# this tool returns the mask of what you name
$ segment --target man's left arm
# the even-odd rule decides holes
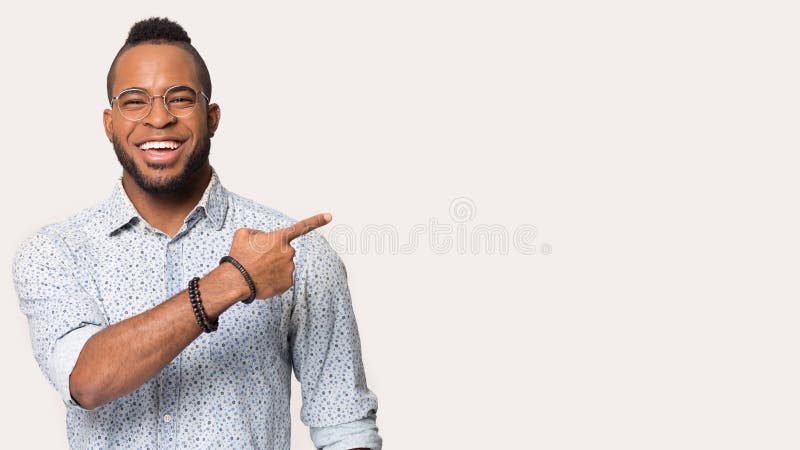
[[[290,328],[290,347],[295,375],[301,384],[302,396],[301,419],[310,429],[311,438],[318,449],[331,450],[369,449],[380,450],[383,444],[376,425],[377,398],[367,387],[361,355],[361,346],[343,262],[323,236],[316,231],[304,236],[306,248],[302,255],[298,250],[294,286],[295,296]]]

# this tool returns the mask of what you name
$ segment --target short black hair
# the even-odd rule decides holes
[[[202,57],[191,43],[191,39],[181,25],[167,18],[152,17],[138,22],[131,27],[127,39],[114,58],[107,75],[107,93],[109,104],[113,96],[112,90],[117,62],[121,55],[129,49],[141,44],[165,44],[174,45],[184,49],[193,57],[198,71],[198,77],[203,91],[210,99],[212,91],[212,86],[209,71]]]

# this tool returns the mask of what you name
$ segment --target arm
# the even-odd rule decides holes
[[[160,305],[105,329],[92,336],[85,344],[70,376],[69,385],[74,399],[86,408],[93,408],[130,393],[156,374],[202,333],[192,311],[187,291],[184,290]],[[242,228],[235,232],[229,254],[245,266],[258,289],[256,297],[261,299],[270,298],[287,290],[292,284],[294,250],[288,243],[292,239],[328,222],[319,214],[289,227],[268,233]],[[212,321],[234,304],[250,295],[249,289],[242,276],[232,264],[222,264],[201,279],[199,285],[207,315]]]
[[[69,387],[73,398],[84,408],[93,409],[132,392],[161,370],[202,333],[194,317],[187,291],[183,290],[168,300],[151,309],[106,328],[91,336],[84,346],[69,378]],[[241,275],[231,264],[222,264],[200,280],[199,286],[203,296],[203,305],[210,320],[214,320],[227,309],[241,299],[247,298],[249,291]]]
[[[69,247],[59,235],[46,227],[21,246],[14,258],[13,276],[22,311],[28,317],[34,355],[40,368],[50,383],[58,390],[67,406],[85,409],[93,409],[133,391],[162,369],[201,333],[185,290],[152,309],[110,326],[101,309],[85,288],[91,277],[75,263]],[[258,289],[257,298],[268,298],[286,291],[292,284],[293,256],[288,240],[327,223],[321,214],[288,228],[268,233],[245,229],[237,230],[229,253],[246,266]],[[207,315],[213,320],[238,301],[249,296],[249,290],[240,273],[230,264],[222,264],[201,279],[200,286]],[[254,245],[274,242],[277,245]]]
[[[32,345],[37,363],[48,380],[59,392],[66,406],[81,409],[94,409],[134,390],[154,375],[201,333],[185,290],[150,310],[111,326],[90,290],[90,275],[77,264],[69,246],[57,232],[45,227],[21,246],[14,258],[13,276],[22,312],[28,317]],[[243,279],[236,269],[227,264],[218,267],[201,280],[200,284],[207,313],[216,317],[240,298],[246,298],[249,292]]]
[[[367,387],[361,356],[361,346],[347,282],[347,275],[343,262],[323,236],[316,232],[306,236],[307,246],[302,268],[295,283],[295,296],[290,325],[290,341],[294,370],[302,389],[301,419],[310,429],[311,438],[316,448],[328,450],[341,450],[357,448],[381,449],[382,443],[376,424],[377,398]]]

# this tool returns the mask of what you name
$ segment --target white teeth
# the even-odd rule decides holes
[[[140,145],[140,149],[144,150],[153,149],[166,149],[164,148],[173,149],[179,147],[182,143],[175,141],[149,141]]]

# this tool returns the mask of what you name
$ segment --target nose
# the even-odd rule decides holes
[[[163,97],[159,96],[154,96],[152,100],[152,107],[150,113],[144,118],[144,123],[157,128],[162,128],[167,126],[177,120],[166,108]]]

